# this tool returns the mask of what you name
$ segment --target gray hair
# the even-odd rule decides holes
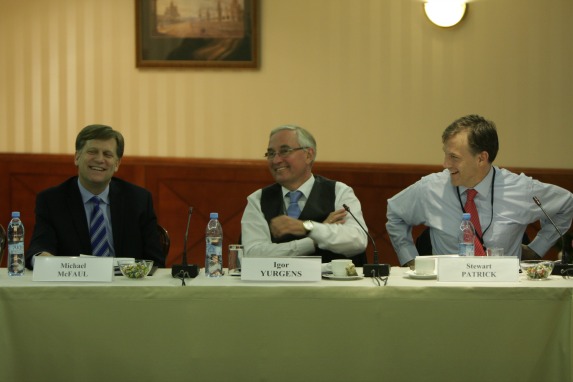
[[[314,164],[317,154],[317,146],[316,141],[312,134],[305,129],[299,126],[293,125],[283,125],[276,128],[271,131],[270,136],[271,137],[277,133],[284,130],[294,131],[296,134],[298,143],[301,147],[312,148],[314,151],[314,157],[312,161]]]

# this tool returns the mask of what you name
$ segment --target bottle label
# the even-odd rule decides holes
[[[223,264],[222,257],[222,237],[206,237],[206,251],[205,272],[206,276],[213,277],[217,277],[222,276],[223,272],[222,268]]]
[[[23,274],[25,269],[24,250],[24,242],[19,242],[15,243],[8,244],[8,256],[7,263],[8,273],[11,275],[16,275]]]
[[[459,246],[459,255],[462,256],[474,256],[474,244],[472,243],[460,243]]]
[[[9,254],[18,254],[16,255],[24,254],[24,243],[23,241],[19,241],[19,242],[12,243],[8,245],[8,248]]]

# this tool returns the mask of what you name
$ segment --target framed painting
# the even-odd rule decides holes
[[[258,68],[258,10],[257,0],[135,0],[136,6],[136,67],[189,67],[224,68]]]

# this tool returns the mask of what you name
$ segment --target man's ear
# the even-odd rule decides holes
[[[315,150],[313,148],[309,148],[307,149],[306,150],[307,158],[310,162],[311,164],[314,161],[315,157]]]
[[[116,165],[115,163],[115,168],[114,172],[117,172],[119,168],[121,161],[121,159],[118,159]]]
[[[487,151],[482,151],[479,155],[479,159],[480,163],[482,162],[489,163],[489,155]]]

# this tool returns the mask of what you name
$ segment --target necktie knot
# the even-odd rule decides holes
[[[477,191],[474,189],[468,189],[466,193],[467,193],[467,201],[471,202],[471,200],[472,202],[477,194]]]
[[[289,192],[290,203],[297,203],[301,196],[302,196],[302,192],[298,190],[297,191],[293,191]]]

